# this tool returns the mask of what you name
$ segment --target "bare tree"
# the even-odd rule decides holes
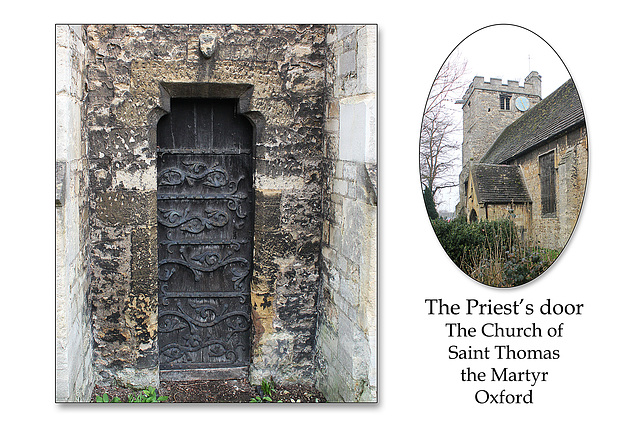
[[[456,100],[462,97],[463,91],[469,84],[464,79],[466,67],[466,61],[460,61],[458,56],[447,60],[441,68],[436,77],[430,91],[423,116],[420,140],[420,167],[422,184],[430,189],[437,204],[439,203],[437,197],[442,189],[458,186],[457,177],[457,170],[460,146],[458,141],[453,138],[455,132],[459,130],[460,121],[454,110]]]

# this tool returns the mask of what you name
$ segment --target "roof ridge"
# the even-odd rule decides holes
[[[496,139],[492,145],[482,158],[480,163],[502,163],[525,152],[574,126],[584,120],[584,112],[573,79],[569,79],[557,89],[504,129]]]

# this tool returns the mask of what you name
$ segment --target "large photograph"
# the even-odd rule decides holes
[[[56,25],[56,402],[64,402],[377,402],[377,58],[377,26],[371,25]]]

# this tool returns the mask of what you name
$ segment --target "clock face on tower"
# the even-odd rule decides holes
[[[515,103],[516,108],[520,111],[526,111],[529,109],[530,105],[529,99],[523,96],[520,96],[516,98]]]

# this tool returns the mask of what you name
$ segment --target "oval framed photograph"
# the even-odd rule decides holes
[[[502,288],[510,288],[528,283],[543,274],[556,260],[569,240],[578,220],[586,188],[588,163],[588,142],[585,116],[576,85],[563,61],[549,44],[532,31],[516,25],[500,24],[482,28],[465,38],[448,56],[434,79],[424,110],[420,136],[420,175],[425,206],[437,238],[452,261],[468,276],[485,285]]]

